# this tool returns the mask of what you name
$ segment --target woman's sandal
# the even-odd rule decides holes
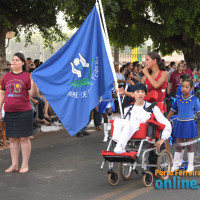
[[[7,170],[6,168],[5,173],[7,173],[18,172],[19,170],[18,166],[16,165],[11,165]]]
[[[21,169],[20,167],[19,173],[27,173],[29,171],[29,167],[27,166],[21,166]]]
[[[50,117],[48,117],[44,116],[44,117],[46,121],[51,123],[52,121]]]

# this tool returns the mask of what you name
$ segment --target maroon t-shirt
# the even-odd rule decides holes
[[[190,75],[193,80],[193,75],[191,69],[189,68],[187,68],[184,73],[186,73]]]
[[[29,96],[28,89],[29,91],[31,87],[30,74],[26,72],[24,72],[17,74],[12,73],[14,72],[10,72],[6,74],[5,74],[2,81],[1,86],[1,90],[5,90],[5,97],[4,101],[5,103],[4,108],[5,112],[22,112],[30,110],[32,110],[32,106],[30,104],[29,100]]]
[[[171,84],[172,82],[171,91],[172,92],[176,92],[178,86],[182,85],[181,84],[180,76],[184,74],[185,73],[179,73],[176,71],[174,71],[171,75],[169,81]]]

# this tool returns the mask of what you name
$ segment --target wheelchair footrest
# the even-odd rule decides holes
[[[136,162],[136,158],[137,152],[132,151],[119,154],[115,153],[111,151],[107,151],[103,150],[102,153],[102,157],[103,155],[104,159],[110,162],[127,162],[132,163]]]

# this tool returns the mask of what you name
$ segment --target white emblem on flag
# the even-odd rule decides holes
[[[80,77],[81,79],[82,75],[81,70],[76,69],[75,66],[78,66],[80,63],[81,62],[82,67],[86,67],[89,68],[89,63],[87,63],[85,58],[79,53],[80,60],[79,58],[75,58],[73,63],[71,62],[70,62],[72,69],[72,73],[77,75],[79,79]]]

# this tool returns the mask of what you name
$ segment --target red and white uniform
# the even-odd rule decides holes
[[[167,81],[166,81],[158,88],[157,89],[153,87],[147,77],[145,83],[145,84],[147,88],[147,93],[151,91],[152,90],[157,91],[158,93],[158,98],[156,102],[164,102],[165,97],[166,95]],[[163,71],[161,69],[158,75],[158,76],[153,80],[158,81],[161,76],[161,75]]]

